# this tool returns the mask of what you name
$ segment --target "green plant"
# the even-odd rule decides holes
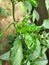
[[[11,44],[12,45],[9,51],[6,53],[0,56],[0,59],[5,60],[10,60],[12,64],[13,65],[46,65],[48,62],[46,55],[46,51],[49,47],[49,33],[48,33],[44,30],[49,29],[49,19],[44,20],[42,25],[40,26],[36,25],[35,22],[36,21],[40,20],[39,19],[39,15],[34,8],[33,13],[33,14],[28,13],[28,15],[24,17],[24,20],[23,18],[22,23],[18,24],[16,20],[15,21],[14,13],[14,9],[15,1],[13,0],[11,0],[12,5],[13,9],[13,19],[14,23],[10,24],[9,25],[1,34],[0,32],[0,38],[2,38],[4,34],[7,30],[12,24],[14,25],[16,34],[15,39],[13,37],[11,37],[11,40],[13,38],[14,40]],[[31,4],[35,7],[39,6],[38,5],[37,0],[29,0],[27,2],[29,1],[30,7],[31,5]],[[32,17],[32,21],[30,20]],[[23,0],[22,0],[23,2],[25,1]],[[22,8],[23,8],[23,7],[21,4]],[[28,8],[29,12],[30,12],[30,11]]]

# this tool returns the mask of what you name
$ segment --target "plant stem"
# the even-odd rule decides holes
[[[48,20],[49,18],[49,9],[48,11]]]
[[[5,33],[8,29],[8,27],[9,29],[11,25],[14,24],[14,28],[15,26],[15,22],[16,24],[14,12],[15,8],[15,5],[14,0],[13,1],[11,0],[12,4],[12,8],[13,18],[14,23],[11,23],[8,25],[6,29],[4,29],[4,31],[0,33],[0,38],[2,38]]]
[[[7,26],[8,27],[4,29],[4,31],[0,33],[0,38],[2,38],[5,33],[10,27],[13,23],[11,23]]]
[[[14,23],[15,21],[15,14],[14,16],[15,12],[14,14],[15,7],[15,4],[13,3],[12,2],[12,7],[13,17]]]
[[[15,0],[11,1],[12,5],[12,9],[13,19],[15,30],[16,32],[16,28],[15,25],[17,22],[15,19],[15,1],[13,1]]]

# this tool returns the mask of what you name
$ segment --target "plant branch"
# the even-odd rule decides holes
[[[15,6],[15,5],[16,4],[12,3],[12,7],[13,17],[14,22],[16,21],[15,18],[15,14],[14,16],[15,12],[14,14]]]
[[[12,5],[12,9],[13,19],[15,29],[16,29],[15,25],[17,22],[15,18],[15,0],[11,0]]]
[[[0,33],[0,38],[2,38],[5,33],[10,27],[12,24],[13,24],[15,23],[10,23],[7,27],[8,28],[5,28],[3,32]]]

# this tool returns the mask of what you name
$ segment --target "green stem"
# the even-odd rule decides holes
[[[49,9],[48,11],[48,20],[49,18]]]
[[[12,6],[13,10],[12,8],[13,16],[14,23],[16,21],[15,18],[15,13],[14,12],[15,8],[15,4],[13,3],[12,2]]]
[[[13,23],[11,23],[7,26],[8,27],[4,29],[4,31],[0,33],[0,38],[2,38],[5,33],[10,27]]]
[[[15,19],[15,1],[13,1],[15,0],[11,1],[12,5],[12,9],[13,19],[15,30],[16,32],[16,28],[15,25],[17,22]]]

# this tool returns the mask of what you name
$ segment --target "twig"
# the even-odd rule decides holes
[[[5,30],[0,33],[0,38],[2,38],[7,30],[9,29],[12,24],[13,24],[15,23],[11,23],[6,27],[8,28],[3,29]]]

